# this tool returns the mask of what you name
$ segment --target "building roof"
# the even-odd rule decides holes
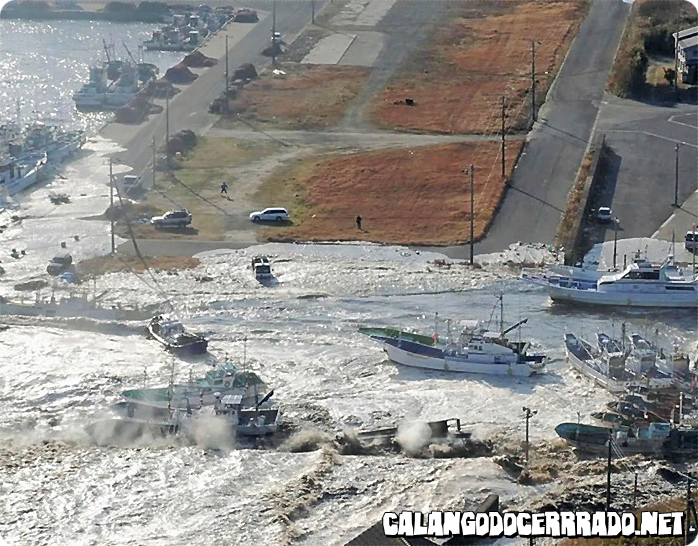
[[[698,46],[698,35],[696,35],[691,37],[683,39],[679,41],[679,47],[684,50],[692,48]]]
[[[679,33],[674,33],[671,35],[675,38],[678,36],[679,41],[692,36],[698,35],[698,26],[697,26],[677,32]]]

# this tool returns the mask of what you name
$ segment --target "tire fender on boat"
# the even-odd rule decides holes
[[[231,386],[231,381],[225,381],[224,384],[225,387],[228,388]]]

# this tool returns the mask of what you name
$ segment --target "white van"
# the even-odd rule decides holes
[[[124,175],[122,181],[123,185],[123,189],[127,192],[134,188],[140,184],[140,178],[135,175]]]

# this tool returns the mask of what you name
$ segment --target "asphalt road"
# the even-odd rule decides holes
[[[539,119],[515,170],[503,203],[485,239],[476,246],[476,254],[500,251],[518,241],[529,243],[552,243],[571,188],[591,137],[608,76],[630,7],[620,0],[595,0],[539,113]],[[455,257],[464,257],[466,249],[459,247],[448,250]]]
[[[225,89],[225,62],[220,63],[203,71],[197,80],[188,85],[185,91],[177,95],[170,101],[169,114],[169,130],[171,136],[183,129],[191,129],[198,132],[211,126],[219,117],[208,114],[208,108],[212,100],[220,95]],[[154,136],[157,143],[165,143],[166,117],[164,112],[142,126],[134,138],[128,142],[126,151],[115,156],[118,161],[132,167],[136,173],[146,173],[152,159],[152,141]],[[261,51],[268,46],[272,30],[272,15],[261,21],[238,42],[229,48],[229,59],[230,73],[242,63],[253,63],[257,69],[270,63],[271,59],[261,55]],[[276,28],[284,37],[298,34],[311,20],[311,3],[304,0],[286,0],[276,4]],[[271,2],[253,4],[258,9],[271,9]],[[318,0],[315,8],[318,13],[325,2]],[[104,131],[105,136],[109,136],[110,127]]]
[[[676,159],[675,146],[679,144],[678,204],[684,203],[698,188],[696,174],[698,139],[695,105],[660,106],[622,99],[608,95],[601,110],[597,131],[606,135],[606,142],[611,148],[609,165],[604,170],[604,189],[597,206],[610,206],[619,221],[619,238],[651,237],[674,212]],[[663,230],[662,237],[670,241],[672,229],[678,241],[682,241],[686,231],[690,229],[698,217],[695,210],[687,210],[675,224]],[[609,228],[601,237],[613,241],[613,230]]]

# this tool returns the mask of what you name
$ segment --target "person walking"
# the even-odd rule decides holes
[[[220,187],[221,189],[221,196],[225,194],[227,197],[228,193],[228,187],[226,183],[224,182],[223,182]]]
[[[356,220],[357,229],[362,230],[362,219],[360,215],[357,215]]]

